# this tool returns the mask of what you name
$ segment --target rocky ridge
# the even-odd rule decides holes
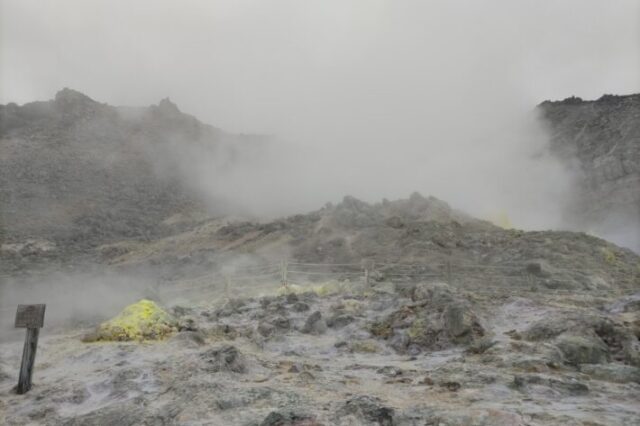
[[[574,199],[567,207],[567,226],[571,229],[595,232],[634,249],[640,252],[640,93],[626,96],[606,95],[594,101],[586,101],[576,97],[554,102],[544,101],[538,108],[551,133],[551,149],[576,175],[577,187]]]
[[[213,167],[223,168],[257,154],[263,140],[259,137],[228,134],[183,113],[168,99],[147,108],[115,107],[100,103],[77,91],[63,89],[50,101],[29,103],[21,106],[14,104],[0,106],[0,256],[17,254],[29,260],[30,256],[71,259],[101,244],[130,239],[150,239],[173,232],[181,222],[222,213],[213,205],[204,203],[192,176],[188,175],[190,155],[209,156]]]

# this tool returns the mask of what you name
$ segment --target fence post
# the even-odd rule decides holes
[[[370,277],[371,272],[373,272],[375,265],[374,261],[370,259],[363,259],[361,263],[364,271],[364,276],[365,286],[366,288],[370,288],[371,284],[371,275]]]
[[[286,259],[281,260],[281,283],[283,287],[287,287],[288,286],[287,279],[287,272],[288,264]]]
[[[527,283],[529,286],[530,291],[537,291],[537,289],[535,285],[533,275],[529,273],[528,272],[526,276],[527,278]]]
[[[225,298],[228,299],[229,299],[230,287],[230,277],[227,275],[225,275],[225,289],[224,287],[225,294]]]

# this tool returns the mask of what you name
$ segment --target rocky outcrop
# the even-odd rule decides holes
[[[196,212],[215,214],[215,205],[204,202],[191,169],[198,158],[206,157],[213,169],[227,167],[235,161],[241,161],[256,148],[257,137],[232,135],[205,124],[182,112],[168,99],[147,108],[116,107],[100,103],[77,91],[63,88],[51,101],[30,103],[20,106],[14,104],[0,105],[0,244],[21,245],[35,237],[56,248],[46,254],[50,257],[82,253],[101,244],[129,239],[148,239],[164,234],[169,226],[167,220],[180,214],[192,215]],[[17,265],[32,258],[20,253],[14,253],[5,246],[0,255],[12,256],[4,264]]]
[[[550,130],[552,151],[576,172],[577,190],[574,198],[567,208],[567,225],[573,229],[591,231],[639,251],[640,248],[640,94],[624,96],[605,95],[594,101],[587,101],[574,97],[556,102],[545,101],[538,107]]]

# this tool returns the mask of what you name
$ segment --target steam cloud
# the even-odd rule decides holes
[[[68,1],[52,2],[3,0],[1,100],[22,102],[46,98],[65,85],[112,104],[148,105],[167,95],[184,110],[228,131],[275,135],[261,159],[222,172],[208,156],[188,155],[184,166],[188,176],[204,193],[238,202],[259,216],[273,216],[310,210],[348,194],[370,201],[406,196],[413,191],[435,195],[472,214],[487,218],[506,214],[515,227],[550,228],[559,226],[562,203],[569,195],[572,176],[546,154],[547,135],[535,118],[534,105],[547,98],[557,99],[574,94],[587,97],[638,90],[637,18],[640,6],[632,0],[618,2],[615,8],[594,0],[556,3],[495,1],[491,2],[292,1],[263,2],[254,0],[174,2],[143,1],[132,3]]]

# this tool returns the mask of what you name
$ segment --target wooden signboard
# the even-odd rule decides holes
[[[46,304],[33,304],[31,305],[18,305],[15,322],[15,328],[43,328],[45,310]]]
[[[18,385],[15,391],[19,394],[23,394],[30,390],[32,385],[32,375],[34,367],[39,331],[44,324],[45,304],[34,304],[30,305],[18,305],[15,322],[15,328],[27,328],[27,332],[23,352]]]

